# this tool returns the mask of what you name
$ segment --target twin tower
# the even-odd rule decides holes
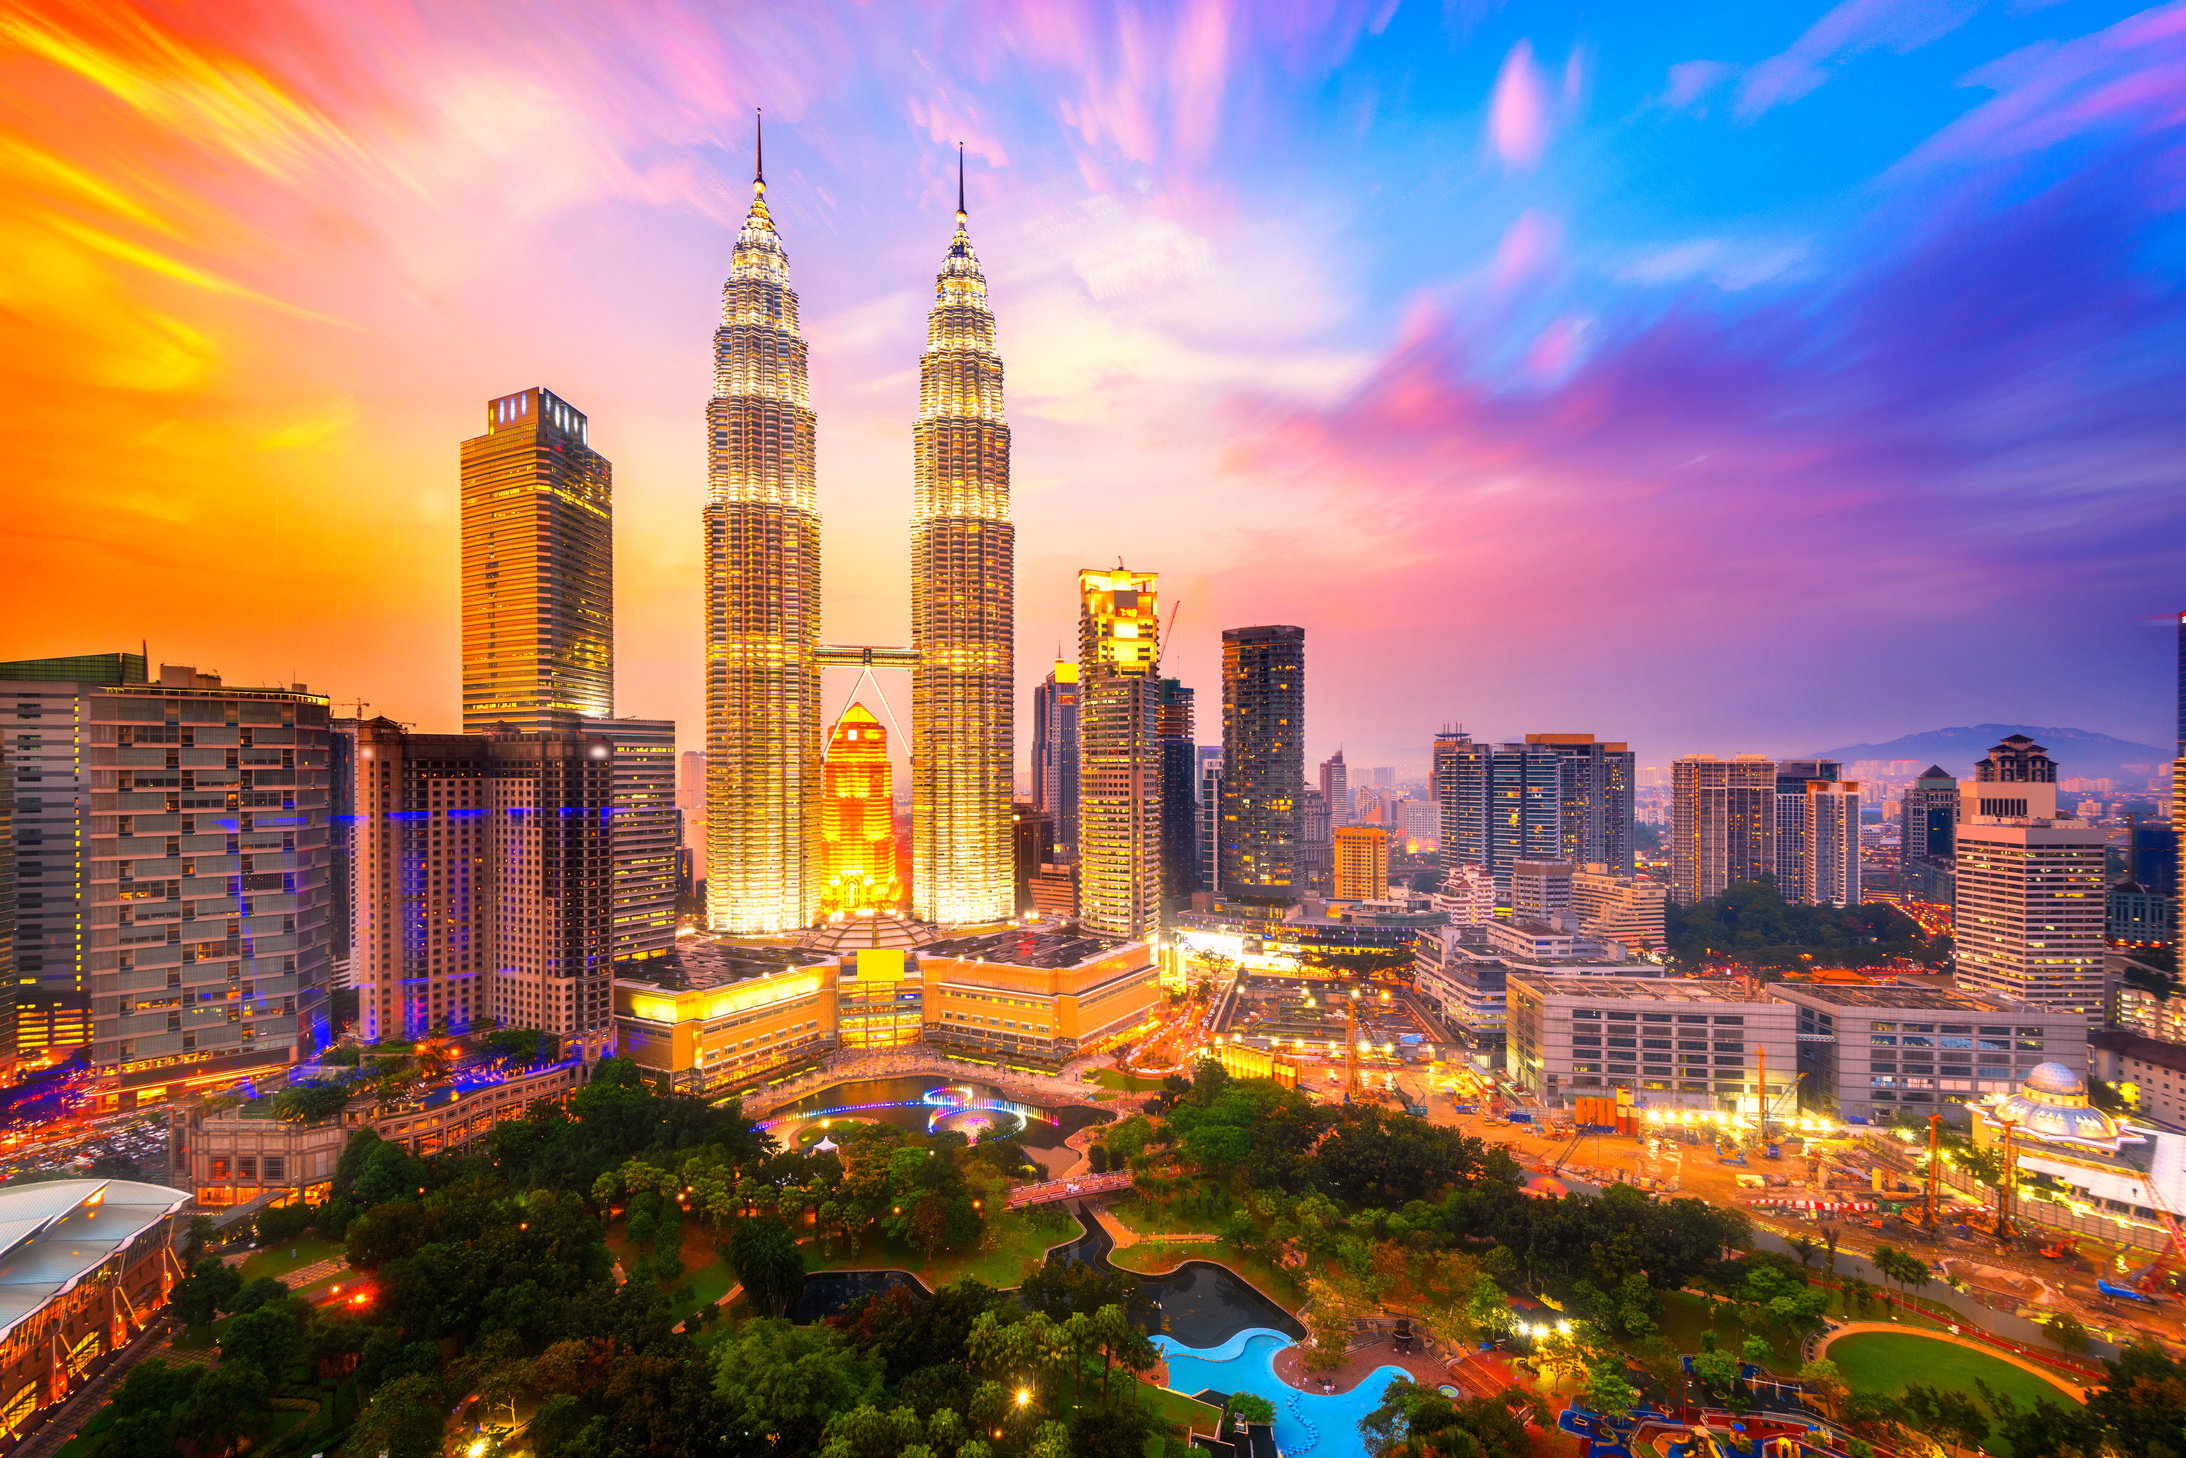
[[[808,401],[807,356],[785,250],[766,206],[762,150],[749,211],[736,240],[714,343],[714,392],[707,408],[709,494],[704,513],[707,627],[707,920],[712,931],[759,937],[795,932],[820,919],[823,712],[819,671],[826,666],[908,669],[912,676],[913,914],[941,924],[1001,921],[1015,910],[1010,808],[1013,776],[1014,529],[1009,512],[1010,433],[1004,418],[1002,369],[983,275],[966,230],[961,153],[955,232],[939,276],[920,370],[912,528],[912,643],[909,648],[829,645],[821,641],[821,528],[815,493],[816,420]]]

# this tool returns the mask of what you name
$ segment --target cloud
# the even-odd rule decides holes
[[[1798,100],[1824,85],[1830,68],[1855,55],[1877,48],[1903,53],[1928,44],[1962,25],[1979,8],[1979,0],[1843,0],[1807,29],[1784,51],[1748,68],[1738,88],[1737,111],[1742,118],[1751,119],[1776,106]]]
[[[1737,72],[1737,67],[1711,60],[1694,60],[1674,64],[1668,68],[1667,79],[1661,103],[1672,110],[1683,110],[1694,106]]]
[[[1509,50],[1494,84],[1489,107],[1488,135],[1492,148],[1508,168],[1529,169],[1538,164],[1546,147],[1550,122],[1545,84],[1529,42],[1522,39]]]

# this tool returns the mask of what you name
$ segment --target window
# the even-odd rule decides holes
[[[262,1162],[262,1176],[268,1182],[283,1180],[285,1176],[285,1156],[264,1156]]]
[[[1745,1020],[1743,1015],[1716,1015],[1713,1021],[1717,1026],[1742,1026]]]
[[[256,1178],[256,1156],[238,1156],[236,1160],[238,1178],[247,1180]]]
[[[230,1178],[230,1162],[228,1158],[223,1156],[214,1156],[210,1162],[210,1178],[214,1181],[222,1181]]]
[[[1893,1035],[1870,1034],[1870,1044],[1895,1047],[1898,1043],[1898,1038]]]

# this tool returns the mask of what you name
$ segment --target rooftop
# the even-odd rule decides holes
[[[1594,1000],[1615,1000],[1662,1003],[1708,1003],[1749,1005],[1768,1000],[1748,993],[1742,984],[1733,981],[1673,978],[1653,979],[1572,975],[1525,974],[1512,974],[1509,982],[1533,987],[1545,995],[1562,995]]]
[[[1860,984],[1788,982],[1776,985],[1807,998],[1840,1006],[1941,1012],[1996,1013],[2019,1015],[2040,1011],[2025,1004],[1956,986],[1877,983]]]
[[[796,947],[713,941],[702,937],[680,938],[672,957],[615,979],[620,982],[652,986],[669,991],[694,991],[720,987],[799,967],[830,964],[836,960],[835,954]]]
[[[1027,927],[1011,928],[934,942],[919,949],[920,956],[946,957],[1046,969],[1071,968],[1112,952],[1124,944],[1118,941],[1062,931]]]
[[[0,1334],[12,1329],[145,1231],[190,1202],[191,1195],[179,1190],[133,1181],[89,1179],[52,1181],[0,1189]]]
[[[2186,1045],[2172,1044],[2120,1029],[2090,1030],[2087,1038],[2090,1046],[2113,1051],[2123,1056],[2175,1072],[2186,1072]]]

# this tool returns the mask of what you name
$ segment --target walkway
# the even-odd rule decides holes
[[[1072,1199],[1126,1189],[1131,1185],[1133,1177],[1127,1170],[1102,1174],[1092,1174],[1016,1187],[1007,1192],[1007,1206],[1014,1210],[1040,1204]]]
[[[974,1081],[997,1087],[1019,1101],[1045,1105],[1064,1103],[1094,1104],[1093,1094],[1110,1092],[1078,1076],[1097,1064],[1087,1058],[1068,1064],[1056,1075],[1030,1074],[948,1055],[926,1047],[909,1050],[860,1051],[832,1056],[812,1071],[744,1098],[742,1109],[747,1118],[760,1119],[810,1093],[846,1081],[874,1078],[929,1076]]]
[[[1214,1233],[1204,1232],[1151,1233],[1142,1235],[1125,1224],[1104,1204],[1092,1204],[1085,1208],[1110,1237],[1116,1249],[1128,1248],[1143,1243],[1153,1245],[1215,1243],[1220,1237]]]
[[[1465,1386],[1449,1365],[1424,1352],[1399,1354],[1390,1339],[1382,1338],[1350,1349],[1342,1366],[1324,1371],[1310,1371],[1306,1363],[1307,1347],[1303,1344],[1292,1345],[1276,1353],[1272,1365],[1276,1376],[1292,1388],[1308,1394],[1349,1392],[1379,1368],[1390,1366],[1402,1367],[1416,1383],[1431,1387],[1445,1384]]]

